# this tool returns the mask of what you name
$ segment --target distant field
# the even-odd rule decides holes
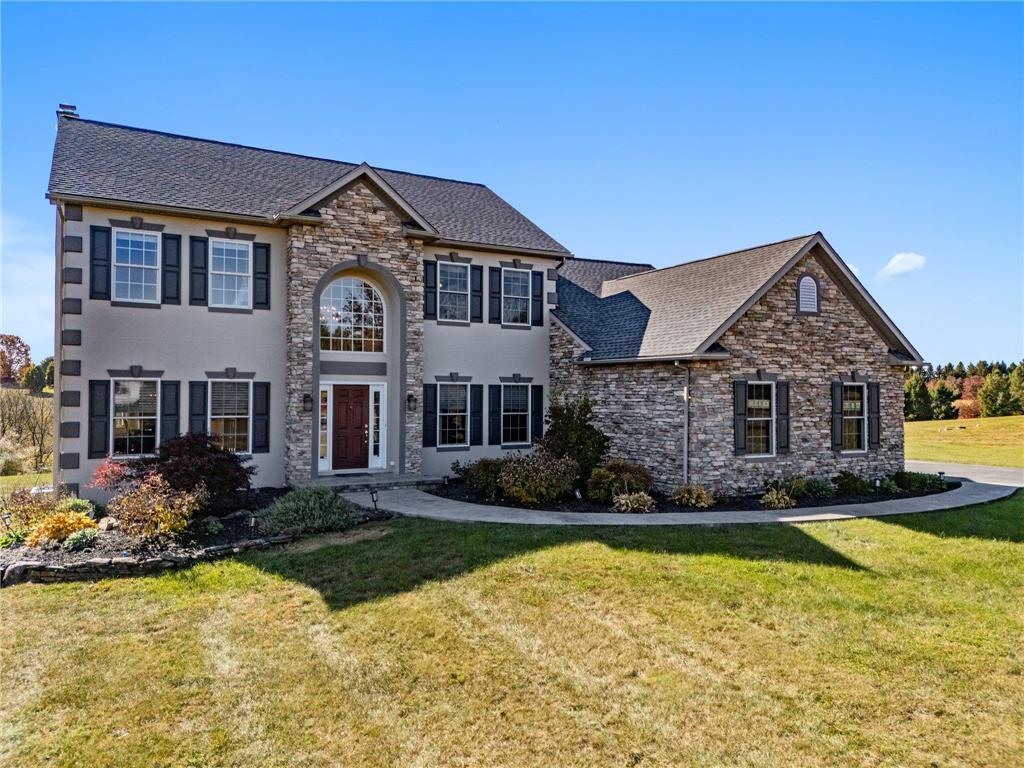
[[[1013,467],[1024,467],[1024,415],[976,419],[917,422],[906,422],[905,427],[905,454],[907,459],[915,460],[977,464]]]
[[[0,497],[16,489],[50,484],[52,480],[52,474],[49,472],[26,474],[0,477]]]

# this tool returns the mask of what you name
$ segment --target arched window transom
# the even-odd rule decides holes
[[[352,277],[342,277],[330,283],[322,293],[320,301],[320,349],[326,351],[353,352],[384,352],[384,305],[381,295],[373,286],[361,279]]]
[[[803,275],[798,282],[798,311],[802,313],[818,313],[819,307],[818,284],[812,276],[808,275]]]

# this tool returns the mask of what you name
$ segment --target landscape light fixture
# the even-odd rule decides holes
[[[370,494],[371,500],[373,504],[375,512],[378,512],[378,491],[375,489],[371,489]]]

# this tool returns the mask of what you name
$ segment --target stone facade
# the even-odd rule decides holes
[[[689,363],[689,480],[726,493],[760,491],[771,478],[794,476],[832,477],[843,468],[868,477],[878,477],[903,468],[902,369],[888,363],[889,348],[856,307],[832,281],[812,251],[725,333],[719,342],[732,354],[728,360]],[[587,393],[593,401],[599,425],[612,437],[612,453],[648,465],[662,488],[680,484],[684,476],[681,440],[685,430],[685,366],[673,367],[672,363],[583,367],[575,362],[583,347],[556,322],[551,334],[551,386],[572,393]],[[734,378],[756,379],[758,369],[790,384],[790,452],[768,459],[745,458],[734,454],[732,384]],[[880,383],[880,448],[859,454],[838,454],[831,449],[831,382],[856,370],[859,380]],[[817,278],[820,288],[820,315],[797,315],[795,305],[797,279],[808,271]]]
[[[290,485],[308,479],[311,472],[311,443],[313,413],[303,410],[304,395],[314,395],[313,347],[316,325],[312,298],[318,282],[334,265],[363,257],[387,270],[403,288],[406,308],[405,385],[408,392],[419,392],[423,378],[423,301],[422,242],[403,236],[401,219],[368,185],[358,181],[318,209],[324,223],[316,225],[293,225],[289,230],[287,260],[287,386],[286,479]],[[406,472],[418,472],[421,457],[422,427],[420,413],[409,413],[406,418],[404,463]],[[397,438],[401,427],[395,423],[391,433]]]

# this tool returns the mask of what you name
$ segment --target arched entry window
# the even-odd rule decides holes
[[[342,277],[331,282],[323,291],[320,301],[320,349],[324,351],[357,352],[384,352],[384,305],[381,295],[373,286],[361,279],[353,277]]]

